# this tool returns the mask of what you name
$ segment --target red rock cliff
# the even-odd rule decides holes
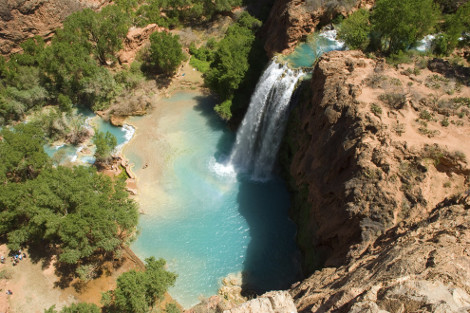
[[[20,51],[19,45],[27,39],[36,35],[47,38],[52,36],[56,28],[60,27],[65,18],[73,12],[86,8],[91,8],[96,10],[111,2],[111,0],[0,0],[0,54],[7,55]]]
[[[286,53],[291,51],[294,47],[296,43],[307,35],[313,33],[318,25],[324,25],[330,22],[336,16],[340,14],[346,16],[355,10],[359,8],[372,6],[375,0],[332,1],[318,0],[276,0],[266,23],[265,24],[263,33],[266,40],[265,49],[270,57],[277,53]]]

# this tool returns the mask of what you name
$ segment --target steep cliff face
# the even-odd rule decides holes
[[[298,242],[305,256],[304,267],[308,273],[325,266],[290,291],[300,312],[408,312],[426,308],[430,312],[456,312],[470,305],[470,177],[468,137],[470,133],[470,89],[465,77],[450,74],[459,71],[446,71],[449,75],[445,77],[425,69],[421,58],[411,65],[403,65],[396,69],[388,66],[381,60],[367,59],[360,51],[329,52],[321,58],[314,70],[311,81],[304,87],[298,104],[291,114],[285,141],[280,156],[286,168],[294,194],[292,216],[298,227]]]
[[[266,39],[265,49],[271,58],[276,52],[284,54],[293,50],[296,43],[307,35],[313,33],[317,26],[329,23],[335,16],[341,15],[346,16],[359,8],[368,7],[372,6],[375,0],[354,0],[350,1],[340,0],[276,0],[270,14],[268,19],[265,24],[263,33]]]
[[[280,156],[288,163],[287,171],[291,179],[290,184],[295,191],[292,215],[299,228],[298,242],[305,253],[305,268],[310,271],[321,266],[338,266],[361,255],[377,237],[403,221],[410,222],[423,218],[439,203],[452,194],[465,192],[468,187],[470,170],[466,159],[470,154],[470,150],[465,143],[470,130],[467,109],[463,107],[450,114],[453,104],[470,95],[468,87],[458,87],[457,95],[450,96],[443,90],[460,84],[424,69],[417,75],[410,75],[414,67],[398,70],[385,66],[383,62],[365,58],[362,53],[354,51],[332,52],[322,57],[314,70],[310,85],[301,102],[291,114],[286,142]],[[435,80],[447,82],[438,88],[431,83]]]
[[[358,260],[338,268],[326,268],[316,273],[291,290],[298,312],[461,312],[469,312],[470,304],[470,200],[467,196],[449,199],[437,206],[429,217],[418,223],[407,224],[403,223],[380,236]]]
[[[0,0],[0,54],[7,55],[20,51],[19,45],[27,39],[36,35],[46,38],[52,36],[55,29],[59,27],[65,18],[73,12],[86,8],[98,9],[112,1],[110,0]]]

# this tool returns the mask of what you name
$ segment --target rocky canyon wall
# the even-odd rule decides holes
[[[298,242],[304,254],[304,267],[307,273],[315,273],[290,291],[300,312],[409,312],[425,308],[434,312],[457,312],[470,304],[470,225],[469,221],[470,193],[468,158],[470,151],[466,144],[470,130],[470,112],[461,107],[465,114],[444,109],[444,103],[454,103],[470,96],[469,84],[452,77],[444,78],[426,68],[415,70],[417,65],[402,65],[397,69],[387,66],[383,60],[371,60],[358,51],[336,51],[324,55],[315,67],[312,77],[299,96],[299,102],[291,114],[285,141],[280,153],[294,196],[291,214],[298,227]],[[467,84],[451,96],[444,89]],[[446,81],[440,87],[428,83],[432,80]],[[450,126],[440,121],[451,119]]]
[[[0,0],[0,54],[7,55],[18,52],[22,49],[18,46],[25,40],[36,35],[46,38],[50,38],[53,34],[56,28],[60,27],[65,18],[72,13],[85,8],[90,8],[96,10],[111,2],[111,0]]]
[[[339,15],[346,16],[359,8],[370,7],[374,4],[375,0],[276,0],[268,18],[264,26],[263,35],[266,39],[265,49],[270,57],[277,53],[286,53],[293,50],[297,42],[315,31],[316,27],[330,23],[333,18]]]

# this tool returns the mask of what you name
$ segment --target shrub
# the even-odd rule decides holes
[[[116,137],[109,132],[103,133],[99,131],[96,131],[94,136],[93,141],[96,146],[96,150],[94,155],[97,163],[107,163],[112,156],[113,151],[116,147],[117,143]]]
[[[338,37],[345,42],[347,46],[353,49],[358,49],[365,50],[369,44],[369,36],[371,28],[369,21],[369,11],[361,9],[352,14],[345,20],[341,24],[339,32]]]
[[[448,118],[444,118],[441,122],[441,125],[445,127],[448,127],[449,126],[449,122]]]
[[[424,120],[430,121],[432,120],[432,116],[430,112],[426,110],[422,110],[424,111],[421,111],[419,117]]]
[[[162,73],[168,75],[172,75],[183,60],[184,56],[179,40],[179,36],[163,32],[155,32],[150,37],[150,46],[147,59],[148,66],[159,73]]]
[[[371,106],[371,111],[374,115],[378,116],[382,114],[382,108],[376,104],[374,103],[372,103]]]
[[[406,104],[406,98],[405,94],[401,93],[384,93],[379,96],[379,99],[391,107],[395,109],[399,109],[403,108]]]
[[[433,0],[377,0],[371,19],[372,18],[374,29],[381,43],[381,49],[393,54],[405,50],[411,46],[419,39],[430,32],[439,19],[439,11]]]

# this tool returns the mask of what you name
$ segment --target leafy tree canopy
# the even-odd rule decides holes
[[[369,11],[361,9],[352,14],[345,20],[341,24],[340,29],[338,33],[339,38],[345,42],[347,46],[353,49],[358,49],[365,50],[369,44],[369,38],[371,27],[369,20]]]
[[[107,294],[103,295],[104,302],[107,303],[105,307],[105,312],[134,313],[147,313],[155,304],[157,300],[162,299],[167,289],[173,285],[176,279],[176,274],[166,271],[164,267],[166,263],[162,258],[157,260],[153,257],[146,259],[146,268],[144,272],[139,272],[132,270],[121,275],[117,281],[117,286],[115,290]]]
[[[94,304],[84,303],[79,303],[77,304],[72,304],[69,306],[64,307],[60,312],[60,313],[99,313],[101,312],[100,308]],[[52,307],[44,311],[44,313],[59,313],[55,308],[55,306]]]
[[[438,8],[433,0],[378,0],[372,14],[372,20],[375,34],[380,42],[379,44],[386,52],[394,53],[407,49],[431,31],[436,24],[440,15]]]
[[[157,72],[169,75],[173,74],[184,58],[181,45],[179,42],[179,36],[164,32],[154,32],[150,37],[150,46],[148,54],[148,67],[157,71]]]
[[[222,103],[215,108],[221,117],[227,120],[231,117],[231,103],[235,92],[241,84],[250,68],[249,56],[255,39],[255,31],[261,26],[261,22],[245,12],[240,17],[236,24],[230,26],[224,38],[217,45],[217,49],[213,56],[213,60],[208,71],[205,76],[205,83],[220,96]]]
[[[115,136],[109,132],[104,133],[96,130],[93,139],[93,141],[96,147],[95,158],[98,163],[107,163],[112,156],[112,153],[115,148],[117,144],[117,141]]]
[[[43,150],[44,140],[42,131],[31,124],[19,124],[13,129],[6,128],[0,131],[0,181],[2,184],[8,181],[17,182],[35,178],[41,170],[49,166],[50,162],[48,156]]]

